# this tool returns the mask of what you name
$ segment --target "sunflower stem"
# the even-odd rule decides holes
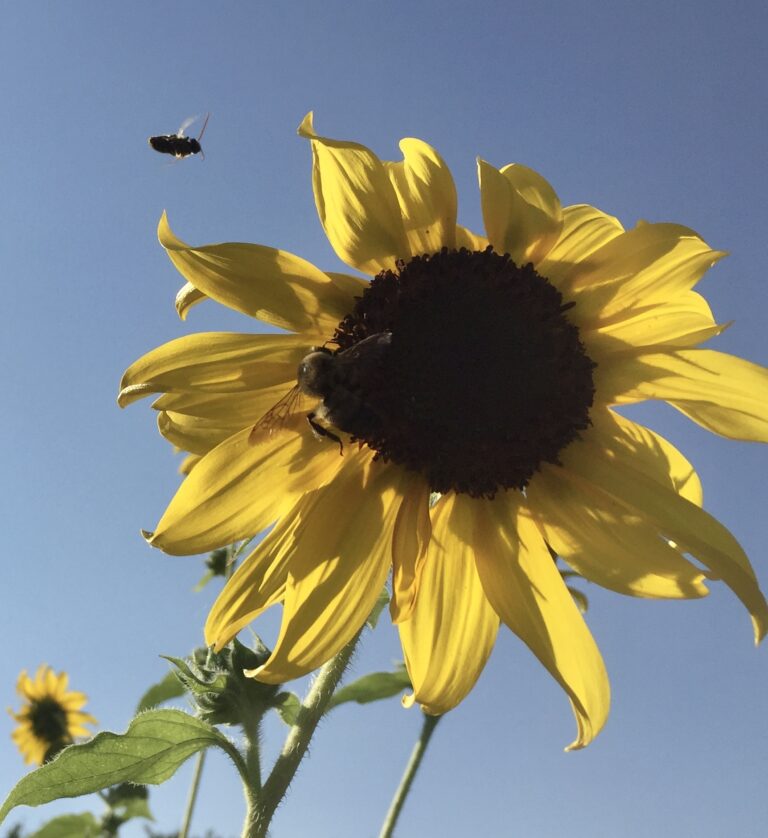
[[[198,756],[195,766],[191,785],[182,824],[177,838],[187,838],[191,823],[198,792],[205,759],[205,751],[201,751]]]
[[[321,668],[302,703],[297,719],[286,739],[282,750],[268,778],[264,784],[259,805],[249,808],[241,838],[265,838],[274,813],[285,795],[307,750],[315,730],[329,702],[351,659],[362,634],[362,628],[349,643],[333,658]]]
[[[399,816],[412,785],[413,781],[422,761],[431,737],[437,724],[442,717],[424,714],[423,724],[419,738],[415,744],[399,785],[396,791],[379,834],[379,838],[390,838],[393,834]]]

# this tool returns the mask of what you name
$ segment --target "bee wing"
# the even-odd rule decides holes
[[[265,435],[269,436],[276,430],[282,428],[297,411],[301,403],[302,394],[298,384],[293,387],[272,406],[254,425],[249,436],[249,443],[253,445],[259,442]]]
[[[184,120],[181,125],[176,135],[178,137],[185,137],[184,131],[185,132],[187,128],[200,118],[200,115],[195,115]]]

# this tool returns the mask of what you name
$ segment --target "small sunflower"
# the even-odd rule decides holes
[[[586,579],[629,596],[670,599],[703,597],[707,578],[727,583],[750,612],[757,640],[764,636],[768,609],[749,561],[734,537],[702,508],[701,484],[692,465],[668,440],[614,411],[614,405],[664,399],[698,424],[728,438],[768,441],[768,370],[698,345],[724,330],[693,286],[721,256],[689,228],[669,223],[643,223],[626,231],[617,219],[588,205],[562,206],[550,183],[526,166],[478,164],[485,237],[456,224],[457,194],[448,168],[434,149],[416,138],[401,141],[402,161],[382,161],[364,145],[317,136],[310,113],[298,130],[312,145],[314,197],[322,225],[339,258],[367,277],[323,271],[285,251],[250,244],[186,245],[161,218],[158,239],[187,282],[176,298],[180,316],[206,297],[289,332],[277,334],[198,333],[169,342],[135,362],[123,376],[119,404],[155,393],[161,433],[189,455],[186,477],[148,541],[171,554],[199,554],[273,528],[230,579],[207,618],[206,639],[219,648],[270,605],[283,604],[282,626],[271,658],[249,674],[274,684],[307,674],[339,651],[364,623],[386,581],[391,578],[391,616],[399,631],[415,701],[431,714],[445,713],[465,698],[485,665],[502,622],[521,638],[567,693],[577,720],[576,748],[586,745],[603,726],[609,710],[609,685],[601,655],[552,558],[551,550]],[[312,397],[310,414],[291,412],[300,390]]]
[[[41,665],[34,678],[29,678],[26,669],[19,674],[16,691],[24,701],[20,712],[8,711],[18,724],[11,735],[14,742],[24,758],[25,763],[43,764],[72,742],[76,736],[88,737],[92,735],[84,725],[97,723],[94,718],[80,709],[88,702],[84,693],[67,691],[68,675],[63,672],[57,675],[48,665]]]

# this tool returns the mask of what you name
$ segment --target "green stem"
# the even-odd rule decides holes
[[[198,792],[205,758],[205,751],[200,751],[196,762],[186,808],[182,824],[177,838],[187,838],[191,823]]]
[[[424,718],[420,736],[414,747],[398,788],[395,793],[380,833],[378,838],[391,838],[397,821],[424,755],[431,737],[437,724],[442,717],[424,714]]]
[[[285,794],[307,750],[313,734],[329,702],[351,659],[362,633],[362,628],[345,647],[331,660],[322,667],[312,684],[300,708],[296,722],[289,732],[280,755],[263,787],[260,805],[252,807],[250,803],[241,838],[265,838],[274,813]]]

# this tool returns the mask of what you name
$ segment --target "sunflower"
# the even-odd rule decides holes
[[[84,693],[67,691],[68,675],[63,672],[57,675],[48,665],[41,665],[33,680],[24,669],[17,679],[17,692],[24,702],[20,712],[8,711],[18,724],[11,735],[14,742],[23,756],[25,763],[43,764],[72,742],[75,736],[89,737],[92,733],[83,725],[97,722],[90,714],[80,711],[88,700]]]
[[[416,138],[401,141],[402,161],[382,161],[365,146],[316,135],[310,113],[298,130],[312,147],[314,196],[321,223],[337,256],[366,277],[323,271],[285,250],[235,243],[190,247],[174,235],[164,214],[158,239],[187,282],[176,297],[179,316],[207,297],[287,332],[264,334],[207,333],[185,336],[155,349],[129,367],[121,384],[120,405],[155,393],[161,433],[191,456],[187,475],[148,541],[170,554],[200,554],[272,528],[234,574],[212,608],[205,630],[207,641],[219,648],[266,608],[283,605],[281,630],[270,658],[250,675],[269,684],[291,680],[321,666],[357,633],[389,577],[391,618],[398,628],[415,701],[431,714],[446,713],[469,693],[490,654],[502,622],[527,645],[570,698],[578,728],[573,748],[585,746],[602,728],[609,710],[609,685],[601,655],[552,558],[550,549],[583,577],[612,590],[635,597],[685,599],[705,596],[707,578],[726,583],[750,612],[757,640],[765,633],[767,606],[747,557],[733,536],[702,508],[701,484],[692,465],[670,442],[612,408],[645,400],[665,400],[699,425],[729,438],[767,441],[768,371],[744,360],[696,346],[724,330],[693,286],[725,253],[713,250],[691,229],[671,223],[642,223],[626,231],[617,219],[585,204],[563,207],[549,182],[526,166],[478,164],[485,237],[458,225],[456,192],[449,169],[434,149]]]

